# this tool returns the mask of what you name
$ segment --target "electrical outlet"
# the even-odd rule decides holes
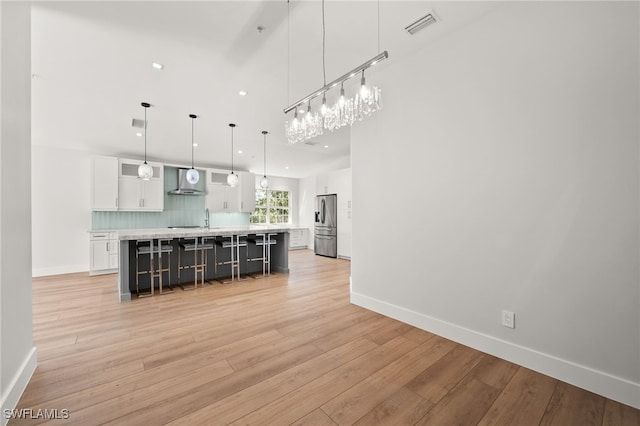
[[[515,313],[510,311],[504,310],[502,312],[502,325],[505,327],[511,328],[515,328]]]

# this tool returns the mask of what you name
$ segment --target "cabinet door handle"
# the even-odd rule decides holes
[[[117,198],[116,196],[115,201],[116,209],[118,206],[118,196]]]
[[[110,242],[107,242],[106,251],[109,252],[110,250]]]

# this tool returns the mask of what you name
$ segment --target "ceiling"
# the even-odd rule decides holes
[[[270,132],[267,141],[267,174],[288,177],[304,177],[323,171],[346,167],[350,164],[350,132],[347,127],[312,140],[313,144],[287,144],[284,133],[284,108],[322,86],[322,5],[321,1],[277,1],[115,2],[34,2],[32,10],[32,144],[39,146],[49,146],[131,158],[142,158],[144,151],[144,138],[135,135],[141,130],[130,125],[133,118],[144,119],[141,102],[149,102],[147,140],[148,158],[171,164],[189,164],[191,160],[191,113],[200,116],[195,121],[195,166],[229,168],[231,161],[231,134],[227,123],[234,123],[235,169],[263,172],[263,129]],[[489,2],[359,1],[326,1],[325,6],[326,43],[325,54],[327,82],[332,80],[373,57],[381,50],[389,50],[389,59],[376,67],[386,67],[480,17],[498,6]],[[441,21],[412,37],[403,28],[432,9],[440,16]],[[367,72],[367,82],[375,82],[375,67]],[[345,85],[347,91],[359,84],[357,78]],[[164,70],[154,70],[152,62],[164,64]],[[248,96],[239,96],[239,90],[247,90]]]

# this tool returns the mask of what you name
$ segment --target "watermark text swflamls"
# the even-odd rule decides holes
[[[3,413],[4,419],[32,419],[51,420],[70,419],[70,411],[67,409],[43,409],[21,408],[19,409],[4,409]]]

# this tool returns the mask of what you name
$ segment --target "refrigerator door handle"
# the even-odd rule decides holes
[[[325,201],[323,198],[321,201],[321,221],[324,225],[325,221],[326,211],[326,206]]]

